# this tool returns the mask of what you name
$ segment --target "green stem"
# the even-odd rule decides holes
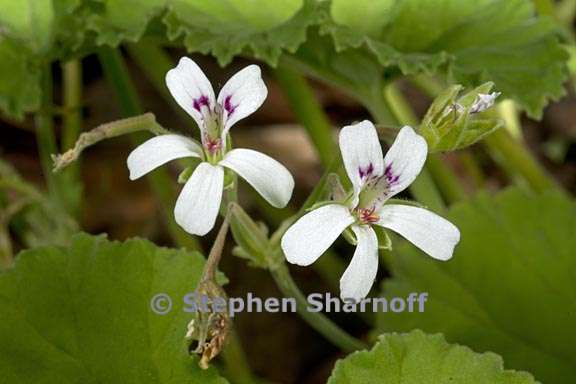
[[[254,377],[249,367],[249,365],[244,352],[242,348],[242,344],[237,333],[234,329],[231,329],[228,336],[226,345],[222,351],[221,356],[225,364],[228,377],[236,384],[253,384],[259,382]]]
[[[553,0],[533,0],[537,13],[541,15],[551,16],[554,17],[555,15],[555,5]]]
[[[550,177],[546,171],[530,152],[522,142],[513,138],[507,130],[500,129],[485,138],[484,142],[490,151],[496,152],[500,161],[503,162],[505,167],[522,176],[534,191],[539,192],[554,188],[559,188],[559,185]]]
[[[460,182],[451,169],[446,165],[441,157],[435,154],[429,156],[427,163],[427,167],[437,184],[441,187],[442,195],[447,202],[451,204],[466,199],[466,193]]]
[[[497,105],[498,111],[505,124],[505,127],[515,139],[522,139],[522,130],[520,118],[517,108],[513,100],[504,100]]]
[[[53,84],[52,73],[50,65],[46,64],[42,72],[41,82],[42,96],[40,109],[36,114],[35,118],[37,142],[40,160],[50,196],[60,209],[64,209],[66,203],[61,182],[61,177],[52,173],[52,164],[51,155],[58,152],[54,130],[54,122],[52,117],[53,105]]]
[[[122,57],[119,51],[111,48],[101,48],[98,54],[99,59],[102,65],[109,84],[113,87],[122,111],[122,114],[126,117],[134,116],[143,113],[143,109],[133,83],[129,75]],[[175,222],[172,217],[173,203],[176,198],[176,192],[173,181],[165,169],[160,168],[146,176],[154,193],[158,198],[162,206],[162,210],[170,233],[176,244],[191,249],[201,249],[200,245],[196,238],[182,230]],[[146,135],[136,134],[133,144],[138,145],[146,139]]]
[[[486,177],[482,169],[476,160],[473,154],[469,148],[465,149],[459,154],[460,160],[464,169],[473,182],[475,188],[480,189],[484,187]]]
[[[145,76],[152,85],[168,103],[171,109],[182,118],[183,121],[190,121],[190,118],[186,112],[174,102],[165,82],[165,76],[168,71],[173,68],[174,64],[171,58],[161,46],[143,39],[136,44],[128,44],[126,47],[129,55],[143,72]]]
[[[82,112],[81,108],[82,90],[82,68],[80,60],[72,60],[62,64],[63,82],[63,101],[64,105],[63,112],[63,126],[61,140],[61,148],[69,148],[74,145],[80,134],[82,123]],[[61,177],[66,181],[68,192],[67,204],[70,214],[75,217],[80,213],[81,196],[82,186],[80,174],[80,163],[76,162],[62,173]]]
[[[324,315],[319,312],[312,312],[308,310],[308,303],[307,299],[293,280],[285,263],[283,262],[274,268],[270,268],[273,277],[284,296],[295,298],[297,305],[297,310],[301,317],[312,327],[333,343],[346,352],[353,352],[353,351],[367,348],[366,344],[355,338],[344,331]]]
[[[445,204],[429,168],[426,164],[420,174],[410,187],[410,191],[417,200],[433,210],[440,211],[445,210]],[[382,98],[375,99],[376,104],[384,104],[391,113],[395,123],[406,124],[416,126],[418,121],[410,107],[401,94],[393,84],[389,84],[384,91]],[[382,122],[379,116],[376,116],[380,123],[387,123],[387,121]]]
[[[62,148],[68,148],[72,147],[78,138],[81,130],[81,121],[82,117],[81,113],[82,91],[82,68],[80,60],[72,60],[62,64],[63,80],[63,90],[64,110],[62,139]]]
[[[314,145],[324,167],[329,167],[333,161],[334,156],[338,151],[331,124],[306,80],[301,74],[290,68],[281,65],[274,70],[274,74],[292,110],[295,114],[297,119],[304,127]]]

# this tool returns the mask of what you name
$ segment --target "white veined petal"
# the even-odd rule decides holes
[[[384,161],[382,151],[377,132],[373,124],[367,120],[362,121],[362,122],[342,128],[339,135],[339,144],[345,168],[348,175],[357,193],[365,181],[371,176],[378,176],[383,174],[384,168]]]
[[[259,66],[255,65],[249,65],[232,76],[220,91],[217,100],[223,110],[223,121],[224,127],[222,135],[223,141],[232,125],[256,111],[263,103],[267,96],[267,88],[261,76],[261,70]]]
[[[379,213],[380,219],[376,224],[390,229],[401,235],[430,256],[436,259],[445,261],[451,258],[453,254],[454,248],[460,239],[460,233],[457,227],[447,220],[436,214],[426,209],[410,206],[390,204],[383,206]]]
[[[291,198],[294,185],[294,179],[288,170],[280,163],[274,159],[260,152],[248,149],[234,149],[226,154],[224,158],[219,164],[232,170],[245,180],[263,197],[272,205],[277,208],[281,208],[285,207]]]
[[[343,231],[354,222],[354,218],[350,213],[347,207],[337,204],[331,204],[316,209],[306,214],[294,223],[286,232],[281,241],[282,248],[287,260],[291,263],[304,266],[310,265],[320,257],[330,246]]]
[[[168,71],[166,75],[166,84],[170,92],[176,101],[196,122],[202,131],[203,128],[203,118],[215,107],[215,98],[213,89],[211,84],[203,72],[196,63],[187,57],[182,57],[176,67]]]
[[[358,244],[351,261],[340,280],[340,295],[342,299],[353,299],[357,301],[365,298],[368,294],[373,284],[377,274],[378,264],[378,242],[376,234],[372,228],[368,226],[358,226],[356,225],[351,227],[356,236]]]
[[[203,162],[196,169],[183,188],[177,200],[174,211],[176,221],[186,232],[196,235],[203,236],[212,229],[217,218],[222,197],[223,189],[224,171],[222,167]]]
[[[130,179],[134,180],[144,175],[158,167],[172,160],[185,157],[202,157],[202,150],[199,144],[193,140],[183,136],[174,134],[167,134],[154,137],[141,144],[130,153],[127,159],[127,163],[130,173]]]
[[[416,178],[424,165],[427,155],[427,144],[424,138],[416,133],[411,127],[405,126],[400,131],[394,142],[384,158],[384,176],[386,177],[389,187],[387,194],[388,198],[406,189]]]

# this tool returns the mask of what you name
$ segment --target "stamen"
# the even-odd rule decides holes
[[[380,219],[378,215],[373,212],[375,212],[375,208],[374,207],[369,209],[365,208],[362,208],[358,209],[358,217],[361,222],[365,224],[372,224],[379,221]]]

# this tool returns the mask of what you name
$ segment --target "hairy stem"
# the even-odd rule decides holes
[[[103,124],[87,132],[81,134],[72,147],[62,154],[52,156],[54,164],[54,172],[57,172],[77,161],[82,152],[87,148],[98,143],[103,140],[118,137],[127,134],[143,131],[148,131],[154,134],[164,134],[169,132],[156,122],[155,116],[151,112],[141,115]]]

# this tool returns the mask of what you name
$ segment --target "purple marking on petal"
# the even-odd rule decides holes
[[[198,98],[193,100],[193,108],[200,112],[203,105],[209,107],[209,100],[207,96],[206,95],[202,95]]]
[[[229,95],[225,97],[224,104],[224,108],[227,112],[228,116],[230,116],[235,110],[237,106],[232,105],[231,99],[232,95]]]
[[[358,168],[359,175],[361,179],[367,178],[371,176],[374,170],[374,167],[372,163],[368,163],[370,164],[364,169],[361,167]]]
[[[392,165],[390,162],[385,168],[384,175],[387,181],[389,186],[391,186],[395,184],[399,181],[400,175],[395,175],[392,170]]]

